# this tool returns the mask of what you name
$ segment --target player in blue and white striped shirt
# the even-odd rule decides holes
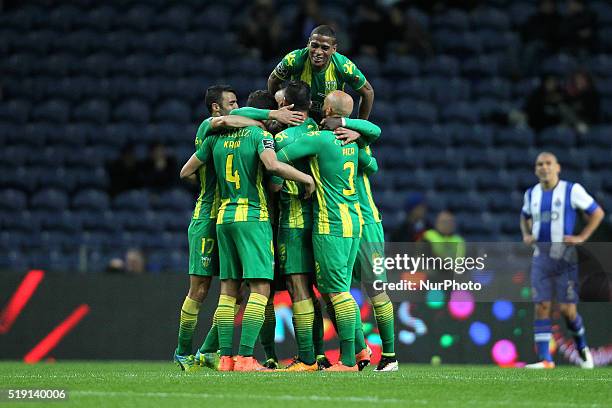
[[[599,225],[604,216],[604,211],[580,184],[559,179],[561,168],[555,156],[548,152],[543,152],[538,155],[535,165],[535,173],[539,180],[538,184],[527,190],[525,194],[520,223],[524,243],[528,245],[537,244],[532,262],[531,279],[535,309],[534,336],[540,362],[526,366],[530,368],[554,368],[555,365],[549,351],[549,344],[551,337],[551,306],[554,290],[567,326],[573,333],[577,348],[582,359],[582,368],[593,368],[593,360],[585,339],[582,318],[577,312],[578,293],[576,293],[578,276],[578,269],[575,249],[570,245],[579,244],[587,240]],[[578,235],[573,234],[578,209],[586,214],[587,224]]]

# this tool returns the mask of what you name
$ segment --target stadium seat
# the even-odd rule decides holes
[[[507,31],[510,27],[510,21],[506,13],[498,9],[481,7],[474,10],[470,15],[470,25],[475,28],[480,28],[489,29],[495,31]]]
[[[13,211],[22,211],[27,208],[27,200],[26,195],[22,192],[17,190],[9,189],[0,190],[0,209],[4,210]]]
[[[612,148],[612,126],[606,126],[602,125],[600,126],[595,126],[590,129],[588,133],[585,137],[585,142],[588,146],[599,147],[604,149],[608,149]]]
[[[493,139],[493,128],[489,126],[476,125],[472,126],[459,124],[448,124],[447,127],[451,136],[452,144],[455,146],[480,147],[482,148],[491,146]]]
[[[190,194],[180,189],[176,189],[165,193],[161,195],[155,200],[153,200],[152,205],[154,209],[161,210],[186,210],[193,209],[196,201],[196,197],[194,197]]]
[[[446,55],[439,55],[433,57],[425,62],[423,68],[423,72],[428,75],[444,77],[456,77],[459,73],[459,66],[458,62],[454,57]]]
[[[0,120],[17,124],[25,124],[27,121],[31,111],[31,107],[30,103],[24,100],[14,99],[0,105]]]
[[[457,56],[457,58],[468,56],[477,55],[482,52],[482,43],[480,37],[476,34],[469,32],[463,32],[445,31],[437,31],[434,36],[437,50],[442,53]]]
[[[511,147],[526,148],[534,145],[535,137],[533,132],[530,128],[524,127],[522,128],[504,128],[500,129],[495,133],[494,140],[496,146],[503,147]]]
[[[133,6],[125,12],[120,14],[119,17],[118,25],[133,30],[141,31],[143,32],[148,30],[155,18],[155,13],[154,8],[142,3]]]
[[[576,135],[571,129],[564,127],[557,126],[544,129],[536,138],[539,146],[546,148],[558,148],[560,149],[572,147],[576,145]]]
[[[38,180],[41,186],[43,186],[46,188],[51,188],[66,191],[71,191],[75,188],[76,184],[76,178],[74,174],[67,169],[63,167],[59,167],[55,168],[51,167],[46,171],[41,173]]]
[[[475,179],[475,183],[477,190],[488,195],[494,192],[512,192],[515,188],[516,183],[515,178],[504,172],[495,173],[488,169],[477,171],[473,171],[470,173]]]
[[[124,192],[118,195],[113,199],[112,206],[114,210],[122,210],[143,211],[149,208],[149,195],[146,191],[142,190],[132,190],[130,191]]]
[[[503,152],[490,149],[466,148],[468,149],[464,149],[464,157],[465,155],[464,164],[467,169],[486,169],[490,171],[495,171],[495,170],[503,167],[504,163],[504,157]]]
[[[473,193],[469,193],[467,194],[458,194],[451,200],[447,204],[449,209],[453,212],[468,212],[480,214],[486,210],[487,204],[484,198],[481,194]]]
[[[420,102],[415,103],[411,100],[402,100],[400,103],[401,109],[396,111],[399,120],[407,122],[411,122],[423,124],[432,124],[436,121],[437,115],[436,107],[430,103]]]
[[[458,102],[453,104],[448,105],[442,109],[441,115],[442,119],[446,122],[457,122],[467,124],[475,124],[478,120],[478,113],[471,103],[465,102]]]
[[[495,77],[499,76],[499,70],[500,60],[498,56],[494,54],[483,54],[478,56],[466,59],[465,58],[461,68],[462,72],[462,75],[468,78],[475,79],[481,79],[484,77]]]
[[[105,210],[109,208],[109,201],[108,197],[106,193],[99,190],[88,189],[80,191],[73,196],[72,201],[72,208],[76,210]]]
[[[191,108],[184,102],[177,99],[172,99],[160,103],[156,108],[153,115],[154,120],[160,122],[167,121],[177,123],[187,123],[191,121]]]
[[[78,233],[81,229],[81,220],[79,216],[68,210],[61,211],[37,211],[32,213],[32,217],[38,221],[36,221],[40,228],[46,231],[73,233]]]
[[[141,124],[149,122],[150,118],[150,111],[148,105],[139,100],[133,99],[122,102],[113,110],[113,117],[115,121],[126,122],[137,124]]]
[[[589,192],[593,194],[601,190],[603,184],[602,181],[602,175],[596,172],[588,171],[582,171],[580,179],[579,177],[580,182],[585,188]]]
[[[410,140],[410,146],[415,147],[427,146],[434,147],[441,147],[450,146],[452,142],[452,134],[448,127],[443,125],[435,125],[431,126],[425,125],[412,125],[407,129]]]
[[[60,190],[48,188],[40,191],[33,195],[30,201],[30,207],[33,209],[44,209],[58,211],[63,209],[67,207],[68,201],[68,197],[66,193]]]
[[[377,101],[377,103],[373,106],[370,118],[371,121],[378,124],[390,124],[395,122],[395,104],[387,103],[383,101]]]
[[[466,31],[469,27],[470,22],[468,14],[463,11],[456,9],[451,9],[442,14],[440,14],[433,17],[432,21],[432,25],[435,30],[441,29],[459,31],[457,32]]]
[[[110,117],[110,105],[106,100],[96,99],[85,101],[75,106],[72,115],[74,121],[83,122],[91,122],[100,125],[106,124]]]
[[[32,119],[37,121],[59,123],[65,123],[69,121],[70,115],[70,105],[65,101],[57,99],[53,99],[42,103],[42,104],[34,106],[31,113]]]
[[[418,61],[414,58],[409,56],[404,56],[390,55],[382,68],[383,75],[387,78],[402,77],[402,78],[409,77],[416,77],[420,70]]]
[[[485,97],[489,97],[498,99],[503,100],[509,100],[511,92],[511,87],[509,81],[497,77],[492,78],[484,80],[477,83],[473,90],[474,96],[480,98]]]
[[[577,65],[575,60],[571,56],[564,54],[559,54],[550,57],[544,60],[540,68],[540,72],[544,73],[557,75],[562,77],[568,74],[575,69]]]
[[[399,109],[404,109],[406,104],[411,104],[410,99],[416,100],[429,101],[432,94],[432,86],[431,82],[420,80],[422,79],[410,79],[408,80],[403,80],[399,81],[395,89],[395,98],[403,100],[399,105]]]
[[[422,158],[423,166],[428,169],[434,169],[443,168],[447,167],[446,164],[449,160],[447,153],[446,148],[442,146],[432,147],[434,146],[429,146],[422,148],[418,149],[414,149],[414,155]]]
[[[471,92],[469,82],[458,78],[448,79],[441,78],[439,79],[432,79],[431,84],[434,100],[440,105],[442,105],[459,101],[466,101],[470,99],[470,94]]]
[[[474,180],[471,178],[464,172],[438,170],[433,173],[434,185],[436,189],[449,192],[460,192],[463,194],[471,190],[474,184]]]

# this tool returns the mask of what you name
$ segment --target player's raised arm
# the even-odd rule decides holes
[[[364,119],[368,119],[371,112],[374,100],[374,92],[373,88],[367,80],[366,83],[360,88],[356,91],[361,95],[359,106],[359,118]]]
[[[225,116],[215,117],[211,119],[211,129],[217,129],[222,128],[226,129],[235,128],[241,128],[251,126],[256,126],[262,129],[265,129],[264,125],[259,121],[246,116],[242,116],[230,114]]]
[[[261,109],[250,107],[246,107],[235,109],[229,115],[238,115],[247,117],[256,120],[275,120],[286,125],[296,126],[302,123],[305,119],[304,113],[296,111],[292,111],[293,105],[289,105],[276,110]]]
[[[210,142],[211,138],[206,138],[203,142],[198,149],[188,160],[183,166],[180,172],[180,179],[188,179],[206,162],[210,159],[211,155]]]

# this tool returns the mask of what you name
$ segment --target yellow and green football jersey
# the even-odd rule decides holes
[[[278,152],[278,160],[292,164],[299,159],[310,156],[310,168],[316,183],[316,192],[317,200],[314,206],[314,225],[313,234],[317,234],[356,238],[360,237],[363,220],[355,183],[358,164],[358,147],[354,142],[343,146],[341,141],[337,139],[333,131],[310,131]]]
[[[325,96],[335,90],[343,90],[346,84],[357,90],[364,86],[366,82],[366,78],[353,62],[343,55],[337,52],[332,55],[327,68],[317,71],[313,69],[309,56],[308,48],[295,50],[290,52],[278,63],[273,72],[275,76],[282,80],[301,80],[307,83],[311,88],[311,96],[312,102],[311,111],[317,117],[321,116],[323,103]]]
[[[364,225],[367,225],[381,222],[381,217],[374,201],[369,180],[368,175],[376,171],[377,167],[376,159],[372,155],[370,147],[366,146],[365,148],[359,150],[359,165],[356,180],[356,188],[363,217]]]
[[[225,224],[234,222],[255,221],[269,221],[266,192],[263,184],[264,170],[259,155],[266,148],[274,149],[274,140],[271,134],[257,127],[252,126],[211,135],[205,138],[202,144],[196,153],[196,157],[204,163],[213,163],[217,176],[219,188],[220,204],[217,216],[217,224]]]
[[[217,189],[217,183],[215,170],[212,164],[205,164],[199,168],[197,173],[200,185],[200,193],[197,199],[192,218],[197,219],[216,218],[219,205],[219,192]],[[199,149],[210,130],[210,123],[212,118],[208,118],[201,123],[196,134],[195,143],[195,151]]]
[[[304,200],[299,198],[304,196],[304,186],[300,183],[288,180],[284,181],[281,177],[274,176],[271,181],[276,184],[283,184],[279,201],[280,216],[279,225],[282,228],[312,228],[312,199]],[[275,135],[276,149],[277,152],[301,138],[305,133],[318,130],[318,126],[312,118],[309,118],[298,126],[290,127]],[[305,173],[309,173],[309,162],[307,158],[294,161],[295,168]]]

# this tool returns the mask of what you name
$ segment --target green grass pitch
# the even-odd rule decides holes
[[[533,371],[482,366],[435,366],[402,364],[398,373],[375,373],[368,369],[361,373],[220,373],[205,369],[192,373],[181,372],[170,362],[83,362],[48,363],[30,365],[14,362],[0,362],[0,388],[27,388],[66,389],[70,398],[66,401],[56,402],[51,406],[112,407],[155,407],[159,406],[222,407],[341,407],[352,406],[473,407],[612,407],[612,367],[589,370],[567,367],[544,371]],[[49,403],[9,403],[0,400],[0,406],[49,406]]]

